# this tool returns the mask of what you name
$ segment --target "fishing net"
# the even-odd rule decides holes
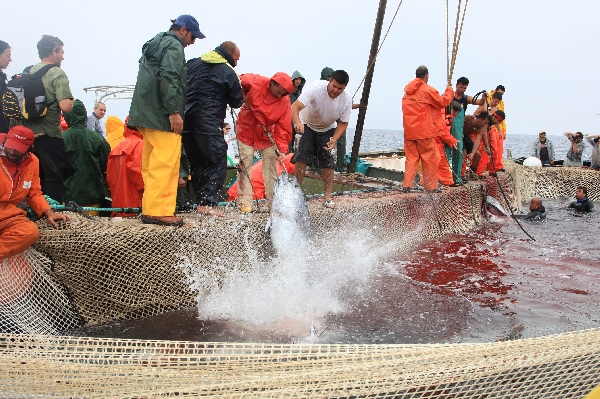
[[[208,295],[234,272],[243,271],[274,255],[265,228],[267,213],[241,215],[229,208],[225,219],[185,215],[184,227],[174,228],[144,225],[137,219],[89,219],[73,214],[73,221],[54,230],[39,220],[40,240],[24,254],[0,262],[0,325],[3,331],[21,335],[0,335],[0,397],[35,395],[66,397],[145,397],[168,396],[261,397],[400,397],[404,398],[579,397],[600,382],[598,373],[600,332],[595,330],[501,343],[469,345],[298,345],[202,343],[55,337],[83,322],[89,325],[150,316],[193,305],[199,297]],[[507,162],[507,173],[436,194],[401,194],[395,185],[336,197],[336,209],[325,209],[316,198],[307,202],[316,239],[327,242],[342,232],[357,231],[372,249],[385,244],[390,252],[404,252],[424,240],[435,239],[450,233],[465,233],[482,222],[481,208],[486,194],[496,197],[504,208],[519,212],[522,201],[533,195],[550,198],[547,193],[563,193],[552,184],[587,185],[592,199],[596,197],[595,173],[578,169],[528,169]]]

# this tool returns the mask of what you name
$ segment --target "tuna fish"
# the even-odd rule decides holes
[[[289,176],[287,172],[283,171],[275,183],[270,215],[265,231],[270,233],[272,243],[278,257],[291,257],[296,255],[300,252],[305,253],[305,248],[312,234],[308,211],[303,192],[294,175]]]
[[[484,207],[484,210],[486,217],[489,221],[493,223],[498,222],[508,216],[508,213],[504,209],[500,203],[493,197],[487,195],[486,200]]]

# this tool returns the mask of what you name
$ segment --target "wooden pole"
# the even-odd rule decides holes
[[[367,105],[371,87],[372,79],[375,67],[375,62],[380,40],[387,0],[380,0],[373,36],[369,59],[367,66],[367,72],[363,88],[362,96],[360,102],[363,105]],[[358,155],[366,113],[366,109],[360,108],[356,128],[348,171],[351,173],[355,172]]]

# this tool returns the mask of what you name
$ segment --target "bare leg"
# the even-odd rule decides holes
[[[474,153],[473,158],[471,162],[471,170],[475,173],[476,173],[481,157],[481,155],[478,150],[474,150]]]
[[[295,166],[295,170],[294,174],[299,184],[302,185],[303,178],[304,178],[307,166],[308,165],[304,162],[296,162]]]
[[[199,207],[198,205],[197,212],[200,214],[210,216],[225,217],[225,214],[217,210],[216,207],[212,206],[204,206],[200,205]]]
[[[327,168],[323,168],[322,173],[323,180],[324,184],[324,198],[326,201],[331,199],[331,195],[332,191],[334,174],[334,169]]]

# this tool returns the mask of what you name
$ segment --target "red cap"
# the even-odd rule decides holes
[[[9,130],[7,137],[4,143],[4,147],[14,149],[22,153],[26,153],[34,142],[34,134],[32,130],[26,127],[22,126],[16,126]]]
[[[293,93],[294,89],[294,88],[291,77],[287,74],[283,72],[278,72],[270,78],[273,80],[283,87],[288,93],[289,94]]]

